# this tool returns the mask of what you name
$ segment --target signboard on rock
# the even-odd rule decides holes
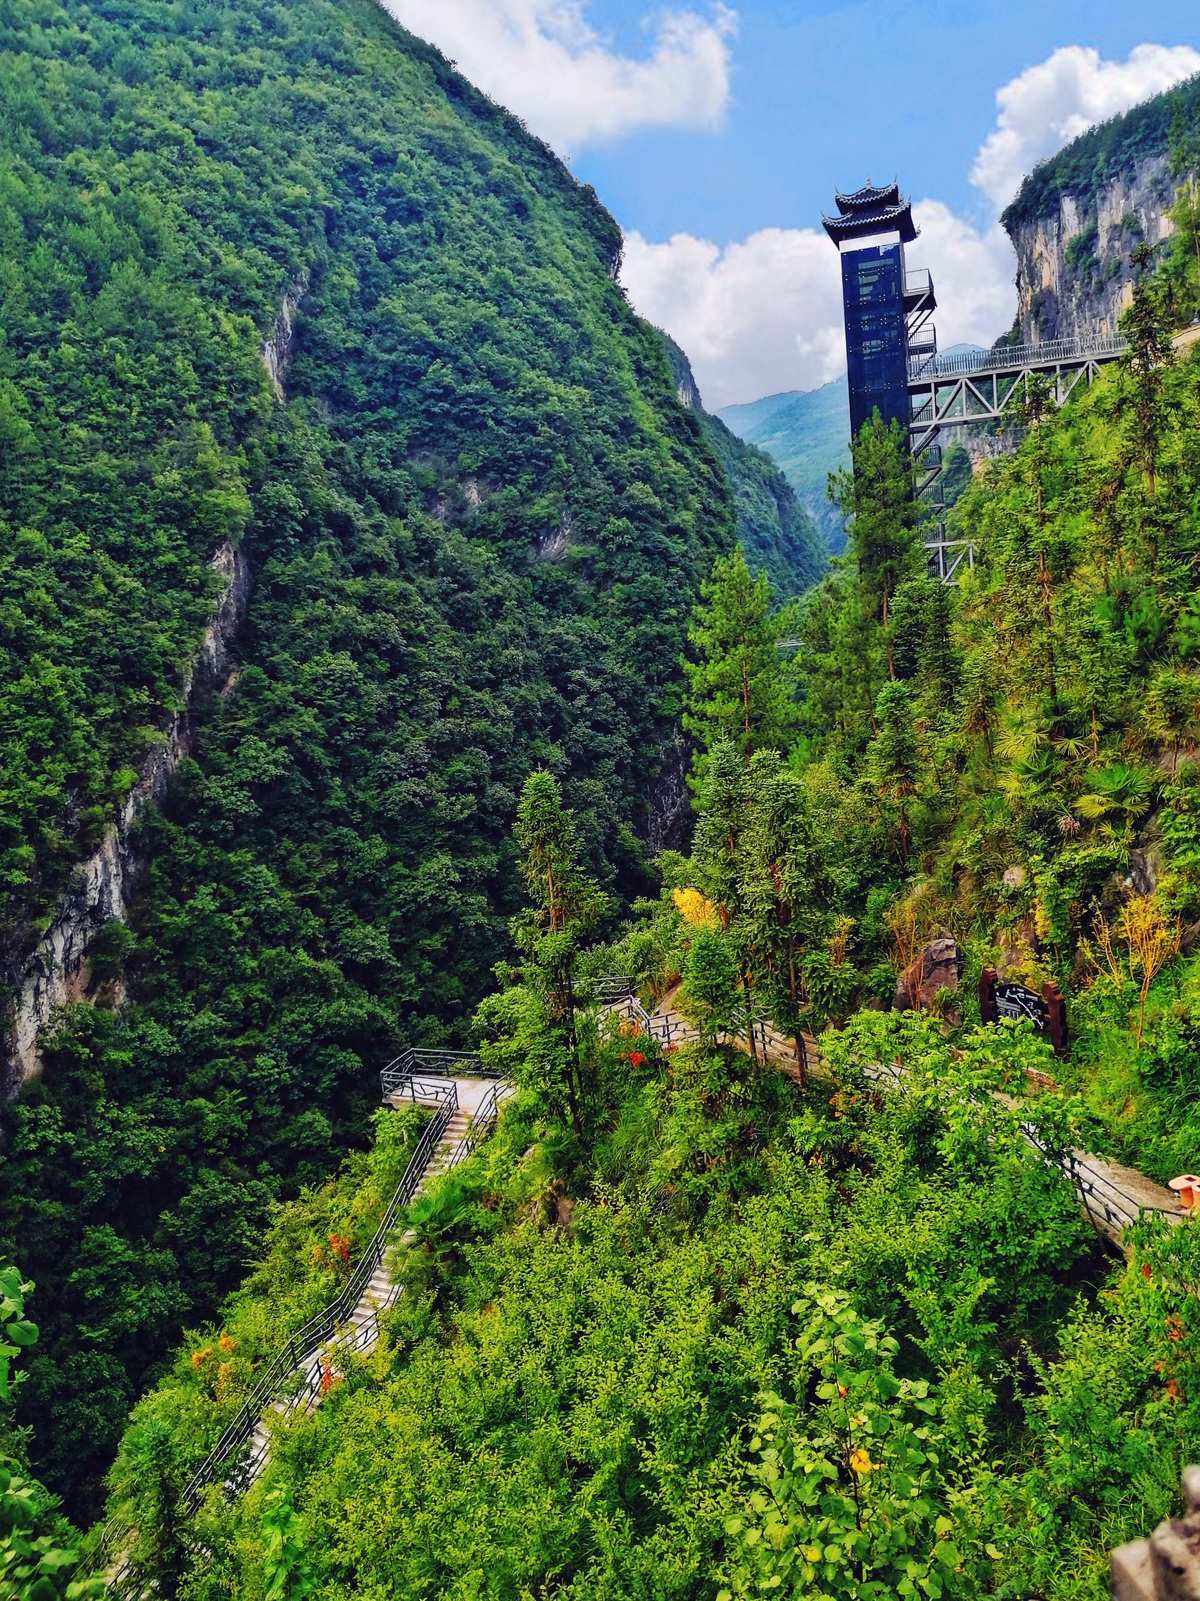
[[[1048,982],[1039,991],[1013,981],[1000,978],[995,969],[986,967],[981,974],[979,990],[981,1020],[985,1023],[997,1023],[1002,1019],[1024,1020],[1030,1022],[1036,1030],[1046,1036],[1058,1054],[1065,1055],[1067,1051],[1067,1031],[1064,999],[1056,983]]]

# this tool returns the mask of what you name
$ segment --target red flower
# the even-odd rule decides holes
[[[643,1053],[636,1051],[629,1053],[628,1060],[631,1066],[638,1067],[644,1065],[646,1059]]]

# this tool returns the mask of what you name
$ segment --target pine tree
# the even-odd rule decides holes
[[[720,739],[732,740],[746,763],[757,749],[783,746],[798,719],[793,690],[794,673],[788,658],[780,653],[779,642],[787,614],[774,611],[766,577],[751,575],[740,548],[716,562],[710,579],[702,585],[702,597],[688,634],[696,658],[682,663],[688,681],[682,726],[696,740],[701,757]]]
[[[1157,495],[1158,458],[1167,423],[1165,400],[1166,371],[1173,355],[1169,309],[1162,281],[1150,272],[1154,254],[1144,243],[1133,254],[1133,263],[1140,273],[1134,287],[1131,304],[1121,318],[1121,330],[1130,346],[1121,364],[1124,377],[1123,396],[1129,403],[1127,414],[1135,457],[1144,474],[1147,494],[1152,501]]]
[[[720,936],[729,952],[749,1017],[753,1015],[752,943],[742,900],[744,835],[748,816],[749,775],[738,745],[729,739],[718,741],[711,749],[700,783],[693,857],[705,895],[715,903],[721,923]],[[753,1028],[748,1030],[751,1057],[758,1060]],[[709,955],[708,967],[716,972],[720,965]]]
[[[749,798],[741,865],[741,900],[750,944],[759,966],[769,1008],[776,1021],[792,1036],[798,1080],[807,1081],[802,1035],[808,1007],[801,971],[802,959],[811,942],[823,908],[831,898],[802,779],[785,768],[776,752],[759,752],[752,761],[749,778]]]
[[[881,691],[876,708],[877,731],[868,748],[866,766],[869,783],[879,800],[895,810],[901,859],[906,863],[910,853],[911,830],[907,802],[916,793],[919,763],[911,694],[907,684],[894,682],[885,685]]]
[[[582,1133],[587,1088],[576,1020],[576,975],[578,956],[585,937],[595,926],[604,909],[604,898],[582,868],[573,814],[564,807],[559,784],[550,772],[538,769],[528,777],[517,810],[515,836],[534,908],[512,920],[511,931],[525,958],[522,981],[540,1005],[544,1030],[537,1061],[529,1064],[529,1075],[556,1100],[560,1095],[577,1137]]]
[[[901,581],[922,571],[924,558],[919,531],[919,509],[914,495],[912,463],[905,434],[898,421],[886,425],[877,412],[860,430],[852,445],[852,466],[830,476],[830,496],[839,503],[849,530],[849,541],[861,588],[874,619],[884,631],[890,677],[895,671],[888,632],[890,627],[892,599]]]

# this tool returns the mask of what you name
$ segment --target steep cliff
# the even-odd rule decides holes
[[[124,0],[0,5],[0,230],[0,460],[0,950],[25,1069],[39,1023],[43,1069],[0,1114],[0,1256],[19,1261],[37,1287],[31,1310],[43,1337],[17,1405],[47,1483],[86,1510],[134,1394],[185,1322],[201,1322],[241,1275],[275,1199],[322,1179],[368,1132],[374,1070],[406,1043],[464,1039],[521,899],[511,835],[516,797],[533,766],[552,768],[576,811],[587,865],[617,899],[645,889],[647,852],[677,779],[673,710],[688,615],[702,579],[735,537],[724,470],[697,417],[679,404],[658,335],[634,317],[614,276],[621,230],[551,152],[370,0]],[[71,1006],[93,980],[121,1006]],[[188,690],[187,676],[216,608],[218,628]],[[226,555],[237,549],[255,573],[249,596]],[[236,674],[220,659],[237,613]]]
[[[680,402],[698,418],[705,441],[722,464],[733,502],[738,537],[751,568],[766,573],[779,596],[794,596],[818,582],[827,565],[827,553],[816,524],[787,479],[768,453],[745,441],[719,417],[706,411],[687,355],[675,341],[662,334]]]
[[[785,392],[752,402],[722,408],[720,418],[735,435],[765,452],[780,468],[820,534],[826,549],[835,554],[844,548],[846,535],[840,511],[827,497],[828,474],[849,462],[849,419],[846,380],[842,376],[812,391]]]
[[[1018,310],[1013,336],[1023,343],[1115,332],[1119,316],[1129,302],[1136,271],[1131,257],[1140,244],[1161,247],[1174,231],[1169,215],[1178,183],[1171,170],[1172,128],[1200,123],[1200,81],[1199,77],[1085,133],[1039,167],[1026,180],[1002,219],[1017,253]]]

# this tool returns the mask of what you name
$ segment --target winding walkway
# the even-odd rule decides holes
[[[1087,1216],[1103,1236],[1120,1248],[1125,1230],[1145,1214],[1160,1214],[1176,1222],[1184,1215],[1173,1192],[1133,1169],[1081,1149],[1073,1149],[1063,1154],[1045,1149],[1031,1126],[1021,1125],[1026,1139],[1071,1183]],[[622,980],[607,980],[610,990],[606,1005],[612,1016],[642,1029],[649,1036],[668,1046],[699,1038],[699,1031],[672,1005],[678,990],[669,992],[661,1009],[651,1014],[629,990],[622,996],[615,991]],[[802,1076],[792,1040],[763,1019],[754,1023],[755,1048],[762,1057],[798,1082]],[[805,1070],[821,1077],[825,1069],[816,1039],[806,1033],[802,1038]],[[749,1053],[748,1030],[723,1037],[735,1047]],[[901,1070],[879,1067],[874,1077],[899,1079]]]
[[[389,1263],[401,1211],[437,1177],[467,1158],[495,1126],[501,1102],[513,1091],[510,1082],[487,1074],[473,1053],[409,1049],[380,1074],[383,1100],[396,1108],[409,1102],[433,1110],[369,1246],[356,1264],[338,1298],[291,1336],[261,1372],[252,1391],[185,1487],[179,1503],[185,1517],[195,1512],[208,1485],[219,1482],[227,1495],[239,1494],[260,1475],[269,1457],[276,1426],[286,1418],[313,1412],[340,1381],[351,1357],[371,1349],[381,1337],[381,1318],[403,1293]],[[76,1574],[104,1572],[107,1593],[121,1601],[141,1601],[151,1593],[130,1553],[137,1532],[131,1524],[119,1519],[107,1525],[95,1550]]]

